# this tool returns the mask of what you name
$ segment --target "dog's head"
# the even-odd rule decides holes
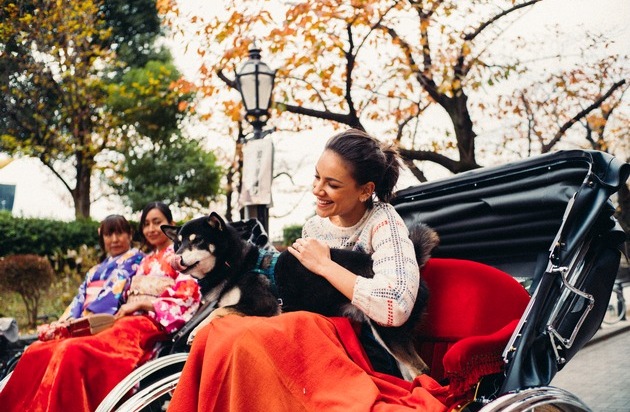
[[[221,259],[221,252],[226,250],[229,236],[225,222],[217,213],[213,212],[210,215],[194,219],[181,226],[162,225],[161,229],[174,243],[175,257],[171,264],[179,272],[188,274],[198,279],[202,279],[217,266],[217,261]]]

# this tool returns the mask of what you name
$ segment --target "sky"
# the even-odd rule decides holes
[[[330,127],[316,130],[308,130],[298,134],[276,132],[269,136],[274,141],[276,170],[292,170],[292,180],[285,176],[280,177],[274,181],[273,194],[274,204],[270,211],[270,234],[272,239],[280,239],[285,225],[300,224],[314,212],[314,199],[310,192],[310,185],[313,178],[314,166],[325,142],[334,132]],[[536,5],[536,9],[509,30],[526,34],[544,25],[558,22],[574,30],[582,30],[586,27],[617,27],[612,34],[618,39],[617,44],[621,52],[630,53],[630,0],[546,0]],[[69,194],[60,182],[36,159],[17,159],[0,169],[0,184],[16,184],[16,197],[13,211],[15,216],[34,217],[45,217],[66,220],[74,219],[73,203]],[[140,216],[132,216],[120,201],[101,199],[92,203],[92,218],[99,220],[111,213],[122,213],[136,221]],[[194,64],[188,64],[194,56],[185,54],[180,46],[173,49],[177,65],[188,78],[195,79]],[[216,9],[216,0],[180,0],[182,11],[205,11],[209,13]],[[416,183],[407,172],[399,183],[399,189]],[[565,48],[569,45],[550,42],[550,48]],[[445,177],[438,172],[432,178]],[[216,141],[215,145],[220,146],[226,142]],[[7,157],[0,153],[0,159]]]

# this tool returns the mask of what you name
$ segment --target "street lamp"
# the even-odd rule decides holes
[[[245,146],[249,146],[247,153],[244,146],[244,152],[243,178],[241,194],[241,203],[245,205],[245,218],[257,218],[268,233],[268,206],[271,202],[272,154],[272,142],[261,142],[263,138],[273,130],[262,131],[264,126],[269,118],[269,110],[275,77],[275,70],[270,69],[268,65],[261,61],[261,49],[253,42],[249,51],[249,58],[243,65],[236,75],[236,84],[241,96],[246,112],[246,119],[253,127],[253,137]],[[245,167],[249,170],[247,182],[245,178]]]

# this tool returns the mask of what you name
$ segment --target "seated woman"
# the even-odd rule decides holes
[[[117,319],[136,313],[145,314],[162,327],[164,331],[170,334],[180,329],[194,314],[199,306],[201,296],[197,281],[190,276],[176,272],[169,263],[174,254],[173,243],[159,228],[163,225],[174,225],[172,214],[167,205],[161,202],[153,202],[144,207],[140,221],[141,232],[145,246],[151,251],[142,261],[136,275],[133,277],[127,297],[126,303],[122,305],[116,314]]]
[[[396,364],[377,342],[368,328],[360,328],[361,344],[350,322],[344,318],[328,318],[308,312],[293,312],[270,318],[229,316],[214,320],[197,334],[168,410],[172,412],[221,410],[240,411],[262,410],[299,411],[376,410],[394,405],[427,411],[446,410],[439,398],[444,392],[440,385],[424,374],[411,383],[396,377]],[[403,220],[389,202],[399,175],[399,159],[393,147],[384,147],[375,139],[361,131],[352,129],[330,138],[316,165],[312,192],[316,198],[316,215],[304,224],[303,235],[288,250],[306,267],[327,280],[370,318],[385,326],[399,326],[408,319],[419,291],[420,279],[414,248]],[[375,276],[371,279],[360,277],[330,260],[330,247],[362,251],[372,256]],[[375,372],[372,364],[378,364],[378,369],[387,373]],[[370,359],[365,357],[365,348],[369,348]]]
[[[110,215],[102,221],[98,230],[99,238],[99,243],[104,254],[102,262],[89,270],[84,281],[80,286],[77,294],[60,318],[59,322],[69,319],[75,319],[92,314],[115,314],[120,306],[123,294],[128,289],[132,277],[136,272],[138,266],[144,254],[137,249],[131,247],[133,232],[131,225],[122,215]]]
[[[93,411],[116,384],[140,364],[148,359],[156,342],[165,339],[187,321],[198,307],[200,298],[196,281],[185,275],[177,274],[166,262],[173,250],[170,240],[160,233],[159,225],[172,223],[171,211],[163,203],[150,203],[143,211],[140,221],[143,236],[147,245],[152,251],[138,264],[133,264],[138,273],[132,278],[141,277],[148,282],[131,281],[131,287],[119,289],[127,296],[140,298],[124,303],[116,313],[116,320],[112,327],[92,336],[68,338],[46,342],[37,342],[29,347],[18,364],[13,375],[0,395],[0,403],[10,410]]]

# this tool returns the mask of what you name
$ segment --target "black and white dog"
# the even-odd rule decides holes
[[[422,281],[414,309],[409,319],[400,327],[385,327],[377,324],[369,319],[325,279],[309,271],[290,253],[265,250],[243,239],[236,229],[227,224],[219,215],[213,212],[209,215],[191,220],[180,227],[164,225],[161,230],[174,241],[176,253],[173,267],[202,281],[206,290],[218,301],[217,308],[198,328],[208,323],[214,318],[233,313],[256,316],[273,316],[283,312],[302,310],[310,311],[327,316],[344,316],[363,322],[369,322],[379,338],[399,363],[404,377],[410,379],[428,370],[427,366],[414,349],[413,330],[427,303],[428,291]],[[373,277],[371,257],[364,253],[331,248],[331,259],[357,275],[369,278]],[[424,225],[420,225],[410,233],[416,252],[417,263],[422,267],[439,241],[436,232]]]

